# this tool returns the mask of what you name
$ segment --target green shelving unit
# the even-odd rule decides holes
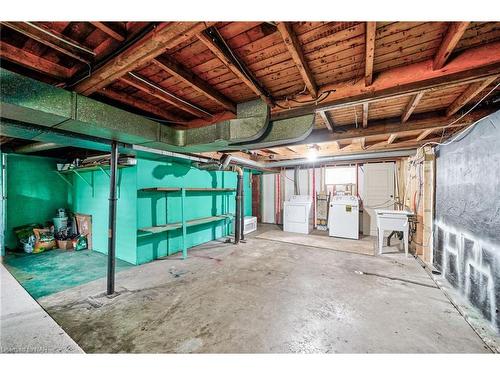
[[[148,188],[138,189],[142,192],[157,192],[162,193],[181,192],[181,205],[180,209],[181,213],[181,220],[182,221],[155,226],[139,228],[138,231],[144,235],[156,234],[181,229],[182,231],[182,248],[183,258],[187,259],[187,243],[186,239],[187,235],[187,228],[193,226],[222,221],[227,225],[227,220],[232,220],[234,215],[227,213],[223,213],[222,215],[218,215],[186,220],[185,213],[185,207],[186,193],[194,192],[201,193],[229,193],[237,191],[233,188],[192,188],[170,187],[154,187],[152,188]]]

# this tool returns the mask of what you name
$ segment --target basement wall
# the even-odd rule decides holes
[[[137,237],[137,228],[162,224],[168,222],[180,221],[180,193],[149,193],[150,197],[137,190],[149,187],[195,187],[208,188],[217,187],[236,188],[236,174],[232,172],[213,172],[199,170],[183,162],[166,162],[143,159],[137,159],[137,166],[120,168],[118,175],[118,183],[116,255],[119,259],[135,264],[145,263],[160,257],[181,251],[181,230],[141,238]],[[16,239],[12,230],[16,226],[32,223],[44,224],[55,216],[58,208],[65,208],[75,212],[92,216],[93,250],[107,255],[108,239],[108,220],[109,176],[101,171],[80,171],[81,178],[72,174],[64,175],[73,185],[66,184],[55,172],[57,159],[23,155],[9,154],[7,158],[7,215],[5,233],[6,247],[16,248]],[[195,192],[186,194],[186,220],[216,215],[225,212],[234,213],[235,205],[234,193]],[[189,247],[213,240],[232,233],[232,226],[219,223],[211,223],[187,229],[187,243]],[[251,172],[244,170],[245,215],[249,217],[252,213],[251,203],[252,199]]]
[[[167,186],[193,188],[236,188],[237,177],[235,172],[210,171],[200,170],[187,164],[175,163],[164,163],[139,158],[137,166],[137,189]],[[180,192],[161,193],[157,192],[139,192],[137,203],[137,228],[160,225],[170,222],[181,222],[181,203]],[[235,192],[207,192],[186,192],[185,215],[186,220],[218,215],[235,211]],[[141,264],[163,256],[170,255],[180,251],[182,246],[182,230],[176,230],[153,235],[142,236],[138,238],[137,247],[137,263]],[[226,225],[221,221],[187,228],[187,246],[190,247],[228,235],[232,233],[232,225]],[[245,171],[244,178],[245,215],[250,216],[252,212],[251,205],[251,188],[249,171]]]
[[[5,239],[5,247],[14,249],[18,244],[12,228],[32,223],[43,224],[55,217],[58,208],[68,208],[68,185],[54,173],[56,166],[57,160],[52,158],[29,156],[13,154],[7,154],[7,193]]]
[[[448,145],[440,146],[437,151],[436,170],[436,213],[434,227],[434,265],[442,274],[471,304],[477,308],[496,330],[500,332],[500,154],[500,110],[488,118],[480,121],[467,135],[459,137],[457,141]]]

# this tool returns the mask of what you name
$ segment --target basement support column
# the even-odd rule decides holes
[[[241,205],[240,213],[241,217],[240,218],[240,223],[241,227],[240,232],[240,240],[244,242],[244,227],[245,229],[244,220],[245,216],[244,209],[244,175],[242,174],[241,178],[240,191],[241,189],[240,196],[240,207]]]
[[[235,223],[235,237],[234,244],[239,244],[241,236],[241,231],[242,227],[241,220],[241,214],[242,204],[241,206],[242,199],[243,171],[241,167],[235,165],[234,169],[237,173],[237,181],[236,196],[235,219],[234,217]]]
[[[117,199],[116,195],[117,187],[117,174],[118,152],[117,141],[112,141],[111,147],[110,170],[110,183],[109,206],[108,244],[108,259],[107,282],[107,295],[109,296],[115,294],[115,259],[116,237],[116,207]]]

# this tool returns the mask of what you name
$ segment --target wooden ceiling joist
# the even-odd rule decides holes
[[[175,122],[185,122],[185,119],[181,117],[175,115],[145,101],[137,99],[130,95],[120,92],[114,90],[109,88],[104,88],[99,91],[99,93],[109,98],[122,103],[128,106],[139,109],[145,112],[150,113],[157,116],[161,119],[167,120]]]
[[[471,22],[452,22],[449,27],[434,58],[433,65],[433,69],[436,70],[441,69],[445,64],[451,54],[462,37]]]
[[[210,85],[191,72],[182,67],[182,66],[170,58],[164,56],[160,56],[153,60],[152,63],[189,85],[202,94],[206,96],[222,106],[227,110],[236,114],[236,106],[232,101],[216,90]]]
[[[30,22],[4,22],[0,25],[8,27],[26,36],[35,40],[40,43],[77,60],[88,64],[93,61],[95,54],[92,50],[69,38],[52,30],[49,30],[43,26],[38,25]]]
[[[170,94],[165,90],[160,88],[159,86],[152,83],[147,84],[149,81],[143,78],[136,75],[133,78],[131,75],[127,75],[120,78],[120,80],[129,85],[143,92],[163,101],[180,109],[188,113],[197,117],[207,117],[211,116],[210,113],[205,112],[199,109],[187,102],[179,99],[175,96]]]
[[[323,111],[319,111],[319,113],[324,122],[327,129],[331,132],[333,132],[333,128],[334,124],[331,118],[327,112]]]
[[[327,110],[334,109],[338,106],[354,105],[367,100],[380,99],[418,93],[419,91],[461,83],[466,83],[480,78],[497,75],[500,70],[500,42],[494,42],[482,46],[465,50],[448,62],[445,69],[433,70],[432,65],[432,59],[387,70],[378,74],[370,87],[366,87],[364,82],[330,84],[320,87],[319,94],[335,88],[326,99],[319,103],[305,105],[283,100],[276,103],[291,109],[285,109],[274,108],[272,115],[273,120],[301,115],[320,110]]]
[[[435,129],[437,128],[433,128],[425,130],[416,138],[416,141],[420,141],[426,138],[432,133],[437,130]]]
[[[300,43],[295,34],[290,23],[288,22],[277,22],[277,28],[281,35],[287,48],[290,53],[295,64],[298,69],[301,76],[309,92],[314,99],[318,96],[318,92],[317,87],[312,74],[309,68],[305,59],[301,48]]]
[[[109,25],[103,22],[90,22],[91,24],[114,39],[119,42],[123,42],[126,38],[126,36],[120,31],[116,30],[116,28]]]
[[[393,142],[398,138],[398,134],[396,133],[394,133],[390,135],[387,141],[388,145],[389,144],[395,143]]]
[[[314,130],[309,136],[302,141],[295,144],[318,144],[326,142],[349,140],[362,137],[378,136],[383,137],[389,137],[393,134],[397,133],[399,137],[403,137],[407,135],[413,135],[416,131],[432,129],[437,130],[446,127],[459,127],[468,125],[482,118],[491,113],[491,111],[485,110],[478,110],[470,113],[465,116],[458,121],[453,123],[459,116],[455,115],[450,117],[443,116],[438,113],[430,113],[415,120],[409,120],[403,125],[400,121],[390,120],[392,121],[383,120],[371,123],[368,128],[357,128],[353,125],[347,126],[337,126],[335,132],[331,133],[325,129]]]
[[[362,124],[363,128],[367,128],[368,126],[368,118],[369,104],[370,103],[366,102],[362,104]]]
[[[84,80],[74,87],[76,91],[85,95],[89,95],[99,90],[128,73],[142,66],[163,53],[179,44],[192,38],[214,23],[206,22],[170,22],[161,24],[152,31],[98,69],[88,78]]]
[[[404,123],[408,120],[415,109],[418,105],[425,93],[425,91],[421,91],[411,97],[401,117],[401,122]]]
[[[476,82],[471,84],[446,110],[446,115],[450,116],[454,114],[462,108],[481,92],[498,78],[498,76],[489,77],[483,81]]]
[[[365,36],[366,34],[365,61],[365,85],[370,86],[373,81],[373,68],[375,47],[376,27],[376,22],[366,22],[366,29]]]
[[[261,87],[239,67],[234,64],[231,57],[226,54],[209,36],[204,33],[197,34],[197,36],[200,41],[231,71],[243,82],[258,96],[268,104],[273,106],[272,100],[269,98]]]
[[[0,58],[16,63],[25,67],[48,75],[49,76],[63,81],[71,77],[72,73],[72,70],[24,50],[13,46],[2,41],[0,44]]]

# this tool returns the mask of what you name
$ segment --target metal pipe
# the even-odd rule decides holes
[[[234,244],[239,244],[241,237],[241,231],[242,227],[241,220],[241,211],[242,205],[241,207],[242,190],[243,172],[242,168],[238,166],[234,166],[233,169],[237,174],[237,184],[235,200],[236,200],[235,215],[235,237]]]
[[[109,296],[115,294],[115,261],[116,239],[116,211],[117,197],[116,193],[117,189],[117,174],[118,152],[118,146],[116,141],[112,141],[111,149],[110,168],[110,183],[109,206],[108,240],[108,255],[107,290],[107,295]]]
[[[50,142],[38,142],[26,145],[25,145],[18,147],[13,150],[14,153],[31,153],[61,148],[66,147],[56,143]]]
[[[241,214],[240,223],[241,227],[240,232],[240,240],[244,242],[244,231],[245,227],[244,220],[245,216],[244,209],[244,195],[245,197],[244,190],[244,175],[242,172],[241,179],[241,190],[240,197],[241,195],[240,202],[240,207],[241,205],[240,214]]]
[[[1,246],[0,250],[2,258],[5,254],[5,229],[7,226],[6,220],[7,218],[6,214],[7,202],[7,185],[6,187],[7,179],[7,155],[0,150],[1,158],[0,157],[1,163],[0,167],[1,169],[1,219],[2,221],[0,231],[1,229],[0,238],[0,246]]]
[[[201,108],[187,101],[176,95],[171,93],[158,85],[154,83],[149,81],[141,76],[136,74],[132,72],[127,73],[134,78],[155,89],[163,93],[168,96],[177,100],[180,101],[186,105],[207,115],[213,118],[213,114],[212,114]]]
[[[73,47],[81,50],[93,56],[97,55],[96,54],[96,52],[84,46],[79,45],[69,40],[63,38],[55,34],[50,31],[38,26],[39,25],[33,24],[35,23],[25,21],[24,23],[39,31],[56,39]]]
[[[379,158],[402,157],[411,156],[416,153],[415,149],[406,150],[379,152],[375,152],[360,154],[340,155],[317,158],[316,160],[312,161],[308,159],[296,159],[273,162],[261,163],[263,167],[267,169],[272,168],[276,168],[289,167],[299,165],[319,164],[324,163],[343,161],[351,161],[375,159]]]

